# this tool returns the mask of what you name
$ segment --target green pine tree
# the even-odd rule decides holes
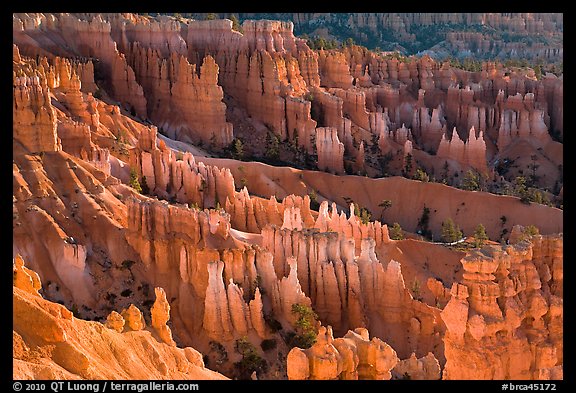
[[[400,240],[404,239],[404,237],[402,229],[399,223],[395,222],[389,232],[390,238],[394,240]]]
[[[279,140],[277,136],[271,133],[267,133],[266,138],[266,146],[265,157],[274,162],[278,161],[280,152],[279,149]]]
[[[475,241],[474,242],[475,247],[481,247],[488,239],[488,237],[485,230],[485,227],[480,222],[476,228],[474,234]]]
[[[462,233],[458,227],[456,226],[451,218],[449,218],[442,223],[442,240],[446,243],[452,243],[457,241],[462,238]]]
[[[480,178],[479,174],[475,171],[471,170],[468,170],[464,176],[461,187],[465,190],[474,191],[478,191],[481,189],[480,184]]]
[[[243,145],[242,141],[240,139],[236,138],[231,142],[231,147],[232,157],[237,160],[242,160],[244,156]]]
[[[243,32],[241,25],[238,19],[235,14],[232,14],[229,19],[232,21],[232,30],[237,31],[241,33]]]
[[[132,168],[130,171],[130,178],[129,185],[138,192],[141,193],[142,193],[142,188],[138,179],[138,175],[135,169]]]

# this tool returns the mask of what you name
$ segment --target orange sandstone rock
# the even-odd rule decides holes
[[[160,343],[147,331],[141,330],[122,333],[116,330],[106,328],[101,323],[73,318],[72,313],[63,306],[21,289],[15,285],[13,289],[13,378],[18,379],[158,379],[166,378],[177,379],[226,379],[224,376],[205,368],[200,353],[191,348],[178,348]]]
[[[561,343],[562,331],[560,324],[563,316],[555,307],[563,302],[561,293],[551,291],[552,287],[557,288],[555,280],[562,281],[561,267],[556,275],[550,273],[550,268],[557,263],[562,241],[562,236],[539,236],[505,247],[489,246],[462,259],[465,272],[462,284],[453,284],[452,298],[442,312],[447,331],[444,341],[447,362],[443,374],[443,379],[536,379],[557,377],[562,369]],[[464,367],[463,364],[474,364],[474,367]],[[528,358],[535,358],[536,362],[528,362]],[[487,346],[488,342],[494,343],[494,347]],[[542,340],[542,336],[548,336],[549,340]],[[520,330],[527,333],[518,335]]]
[[[144,329],[146,326],[144,318],[140,310],[132,304],[128,308],[123,310],[120,314],[124,318],[127,327],[133,331],[138,331]]]
[[[486,159],[486,143],[485,143],[482,130],[480,131],[477,137],[473,126],[470,130],[468,139],[466,143],[461,140],[455,128],[452,132],[452,140],[448,141],[446,134],[443,136],[437,151],[437,156],[440,158],[453,160],[463,165],[477,169],[483,173],[487,173],[488,169]]]
[[[392,371],[393,375],[400,379],[407,378],[413,380],[438,380],[441,376],[441,371],[439,362],[432,353],[428,353],[426,356],[418,359],[413,352],[409,359],[401,360]]]
[[[137,147],[130,151],[130,166],[135,169],[140,177],[146,176],[146,181],[151,192],[161,197],[175,197],[180,203],[195,203],[201,206],[214,207],[218,204],[223,207],[227,198],[232,198],[234,194],[234,181],[229,170],[205,165],[201,163],[197,164],[191,153],[184,153],[181,160],[161,141],[157,143],[157,129],[153,127],[142,131]]]
[[[120,314],[115,311],[112,311],[108,316],[106,320],[105,326],[116,331],[120,333],[122,333],[124,329],[125,322],[124,318]]]
[[[316,146],[318,153],[318,168],[321,170],[327,170],[336,174],[344,174],[344,164],[343,160],[344,152],[344,146],[338,138],[337,131],[335,128],[326,128],[320,127],[316,129]]]
[[[32,270],[25,267],[24,265],[24,261],[20,255],[17,255],[14,259],[13,265],[14,275],[13,284],[18,288],[35,295],[40,296],[38,292],[42,287],[40,279],[37,273]]]
[[[382,380],[392,379],[390,370],[394,368],[398,361],[395,351],[387,344],[374,336],[370,341],[367,329],[358,328],[354,331],[350,331],[342,338],[334,339],[331,327],[326,328],[322,326],[319,331],[316,343],[311,348],[304,350],[294,347],[288,354],[287,361],[288,379],[307,379],[318,380],[343,379],[354,380],[359,379]]]
[[[178,140],[208,143],[212,143],[216,146],[228,146],[233,138],[232,124],[226,122],[225,112],[227,106],[222,102],[223,96],[222,88],[218,84],[219,67],[211,56],[206,56],[202,61],[200,66],[189,63],[186,57],[174,51],[164,56],[160,50],[151,48],[137,41],[130,47],[129,58],[148,98],[148,113],[151,119],[162,127],[169,136]]]
[[[170,327],[166,325],[170,317],[170,306],[167,300],[165,291],[161,288],[155,288],[156,299],[151,309],[150,309],[152,321],[152,327],[155,328],[162,341],[170,345],[175,345]]]
[[[13,126],[14,140],[22,144],[23,147],[32,153],[44,151],[57,151],[61,149],[59,140],[56,131],[56,116],[55,111],[50,102],[49,90],[47,86],[45,78],[21,76],[23,77],[15,77],[13,82]]]

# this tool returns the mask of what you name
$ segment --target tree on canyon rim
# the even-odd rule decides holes
[[[474,242],[474,246],[477,247],[481,247],[488,239],[488,237],[486,233],[485,228],[481,222],[476,228],[474,234],[475,241]]]
[[[449,218],[442,223],[442,240],[446,243],[452,243],[457,241],[461,239],[463,235],[461,230],[456,226],[451,218]]]
[[[404,239],[404,237],[402,229],[399,223],[395,222],[394,223],[393,225],[390,229],[390,238],[393,240],[400,240]]]

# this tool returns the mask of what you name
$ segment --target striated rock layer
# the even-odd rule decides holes
[[[219,67],[211,56],[204,57],[201,65],[190,64],[186,58],[173,52],[168,56],[162,56],[159,50],[152,49],[135,41],[129,53],[130,61],[148,99],[148,116],[173,139],[211,144],[215,146],[228,146],[233,138],[232,124],[226,122],[225,112],[227,106],[222,102],[223,96],[222,88],[217,84],[219,71]]]
[[[20,77],[14,76],[13,85],[13,133],[14,141],[22,144],[24,148],[33,153],[38,153],[44,151],[57,151],[61,149],[60,142],[57,135],[56,128],[56,114],[54,109],[51,104],[47,86],[46,79],[37,77]]]
[[[563,371],[563,279],[562,236],[537,236],[503,247],[488,246],[465,257],[462,261],[464,269],[463,281],[452,285],[451,298],[441,314],[447,329],[444,340],[445,346],[446,363],[443,373],[443,379],[562,379]]]

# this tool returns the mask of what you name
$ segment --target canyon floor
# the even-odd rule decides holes
[[[563,380],[563,133],[562,14],[351,14],[347,17],[330,14],[239,14],[173,14],[69,14],[13,14],[13,379],[68,379],[451,380]],[[366,45],[382,42],[383,47],[366,47],[342,38],[347,34]],[[396,41],[395,52],[380,49]]]

